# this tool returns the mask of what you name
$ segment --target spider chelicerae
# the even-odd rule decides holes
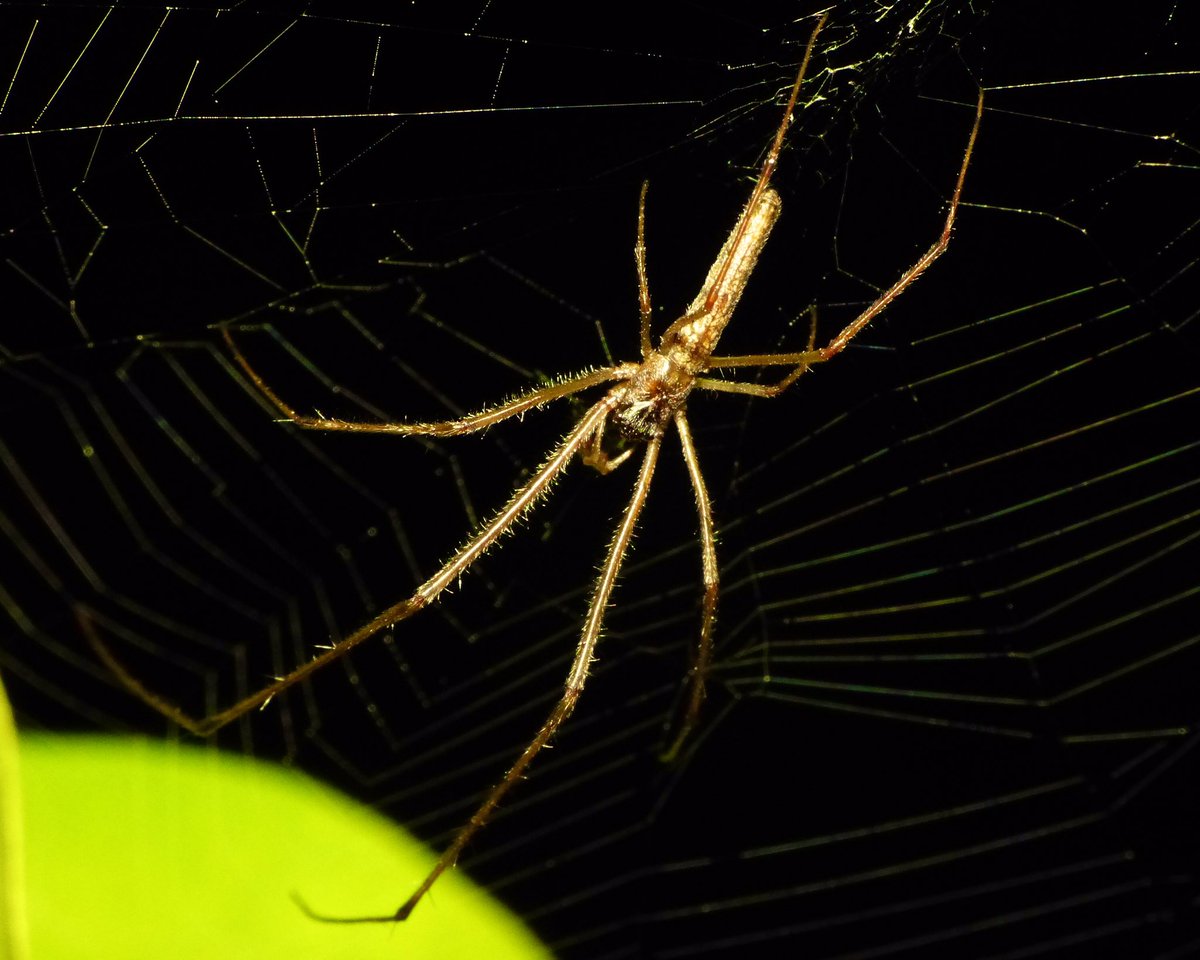
[[[80,626],[100,657],[131,692],[166,717],[198,736],[206,737],[342,657],[359,644],[426,608],[542,497],[575,456],[604,475],[616,469],[642,447],[641,464],[633,490],[597,578],[574,657],[561,696],[530,743],[457,833],[428,875],[393,915],[370,917],[324,917],[300,906],[317,919],[335,922],[386,922],[404,920],[442,873],[450,866],[572,711],[587,679],[608,602],[653,478],[663,441],[674,426],[697,503],[703,583],[701,625],[689,673],[681,721],[666,758],[673,756],[697,721],[712,653],[712,638],[719,588],[712,510],[685,409],[692,390],[728,392],[766,398],[779,396],[811,366],[833,358],[947,249],[982,115],[982,89],[941,234],[929,249],[891,286],[825,345],[816,349],[816,316],[813,310],[807,349],[799,352],[725,356],[713,355],[781,210],[781,199],[770,184],[818,36],[828,16],[819,19],[808,41],[780,123],[747,202],[694,300],[653,346],[651,335],[651,304],[645,265],[645,208],[647,184],[643,184],[639,200],[635,253],[640,309],[640,360],[599,369],[524,393],[511,400],[458,419],[427,423],[360,423],[302,415],[281,399],[253,368],[225,327],[224,339],[243,372],[288,422],[312,430],[452,437],[480,431],[553,401],[608,383],[617,382],[591,406],[553,450],[544,464],[472,538],[411,596],[391,606],[302,665],[230,707],[203,718],[194,718],[144,685],[121,664],[99,636],[90,610],[79,608]],[[766,384],[712,378],[711,371],[768,366],[792,367],[780,381]],[[611,427],[632,443],[614,457],[604,448],[604,433]]]

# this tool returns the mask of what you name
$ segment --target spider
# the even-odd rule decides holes
[[[370,638],[427,607],[544,496],[576,455],[603,475],[616,470],[641,447],[643,451],[636,482],[596,580],[576,651],[560,697],[532,740],[440,856],[432,870],[393,915],[364,917],[327,917],[299,906],[316,919],[341,923],[401,921],[407,919],[420,900],[488,820],[500,802],[571,713],[588,677],[609,599],[651,484],[664,440],[674,426],[695,496],[699,523],[703,591],[699,637],[692,658],[679,726],[665,758],[673,757],[697,721],[712,653],[712,639],[719,587],[712,509],[686,413],[687,400],[694,389],[771,398],[785,392],[810,366],[833,358],[947,249],[983,113],[982,89],[942,231],[936,241],[898,280],[824,346],[815,349],[816,315],[812,310],[808,346],[801,352],[724,356],[713,355],[781,210],[780,196],[769,186],[826,13],[812,30],[780,123],[748,200],[694,300],[654,346],[651,337],[651,303],[645,265],[645,209],[648,184],[643,183],[639,197],[635,256],[640,314],[640,360],[599,369],[526,392],[503,403],[454,420],[425,423],[362,423],[302,415],[280,398],[251,365],[225,327],[223,336],[240,369],[284,418],[300,428],[327,431],[454,437],[477,432],[563,397],[616,381],[553,449],[545,463],[461,549],[414,592],[300,666],[227,709],[197,720],[146,687],[117,660],[95,630],[92,613],[81,607],[78,617],[87,639],[120,682],[145,703],[195,735],[205,737],[290,688]],[[715,379],[706,375],[715,370],[772,366],[792,367],[782,379],[770,384]],[[610,426],[632,444],[611,456],[602,443]]]

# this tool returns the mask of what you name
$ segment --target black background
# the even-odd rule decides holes
[[[463,861],[567,957],[803,952],[803,956],[1190,956],[1196,949],[1196,515],[1197,92],[1194,12],[1153,1],[1106,19],[1089,3],[835,5],[777,177],[785,213],[722,349],[733,352],[800,348],[813,302],[827,338],[935,238],[982,84],[988,104],[952,250],[844,355],[774,402],[698,395],[689,408],[719,524],[724,589],[705,725],[673,767],[656,761],[695,629],[699,589],[692,492],[670,440],[588,690],[568,727]],[[297,407],[345,417],[442,417],[605,360],[599,329],[617,360],[638,349],[632,246],[638,188],[648,178],[649,275],[662,326],[691,298],[746,194],[812,23],[807,4],[509,5],[247,5],[217,17],[200,8],[133,8],[0,6],[0,62],[17,75],[3,110],[3,485],[5,610],[0,656],[20,722],[31,729],[172,732],[95,664],[71,619],[72,602],[95,606],[120,654],[155,688],[197,710],[224,703],[405,594],[530,470],[581,409],[566,403],[478,438],[439,443],[297,433],[277,423],[234,371],[218,334],[228,324],[271,383]],[[604,481],[573,466],[553,498],[436,609],[218,738],[221,746],[287,762],[331,781],[442,845],[535,729],[565,672],[596,565],[634,477],[629,467]]]

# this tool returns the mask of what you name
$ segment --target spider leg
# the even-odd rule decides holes
[[[406,920],[420,900],[445,870],[453,866],[464,847],[487,821],[504,796],[523,776],[529,765],[571,713],[587,679],[609,599],[621,566],[628,549],[636,522],[646,500],[662,441],[661,435],[648,440],[637,481],[623,517],[616,531],[595,586],[585,623],[562,694],[537,733],[501,781],[491,789],[479,807],[441,855],[431,871],[405,903],[393,915],[370,917],[329,917],[316,913],[299,900],[301,908],[312,918],[333,923],[374,923]]]
[[[642,360],[648,359],[653,350],[650,333],[651,315],[651,304],[646,271],[645,218],[645,205],[648,188],[648,181],[644,181],[640,193],[638,211],[637,240],[634,249],[638,280],[640,319],[640,344]]]
[[[498,405],[453,420],[421,423],[353,422],[302,415],[278,396],[251,365],[225,327],[222,331],[225,340],[239,366],[263,396],[289,421],[304,429],[331,431],[405,435],[456,436],[479,431],[552,401],[616,379],[628,379],[638,367],[631,363],[598,369],[561,382],[529,391]]]
[[[705,370],[740,367],[796,364],[796,368],[779,382],[767,385],[698,377],[695,384],[699,389],[746,394],[762,397],[774,397],[788,388],[813,364],[827,361],[841,352],[852,339],[925,271],[948,247],[968,169],[982,118],[984,94],[981,88],[978,96],[974,121],[963,157],[943,229],[935,243],[888,289],[822,348],[814,351],[816,313],[814,309],[808,350],[799,353],[765,354],[721,357],[709,357]]]
[[[865,310],[819,351],[819,361],[828,360],[837,354],[876,316],[880,313],[925,271],[948,247],[958,208],[965,179],[981,122],[984,102],[984,92],[980,88],[974,121],[963,157],[949,209],[941,234],[935,242],[899,279],[895,284],[883,293]]]
[[[719,592],[719,576],[711,504],[700,467],[693,439],[684,411],[675,412],[674,421],[679,434],[684,457],[695,495],[700,528],[703,585],[702,616],[700,634],[689,676],[686,705],[682,721],[670,747],[661,755],[662,762],[671,762],[676,756],[697,720],[704,695],[705,680],[710,665],[712,652],[712,635]]]
[[[206,737],[305,679],[374,635],[410,617],[428,605],[464,572],[546,493],[552,483],[605,420],[616,401],[609,395],[597,402],[559,444],[539,471],[514,494],[504,508],[411,596],[389,607],[344,638],[333,643],[307,662],[228,708],[204,718],[196,718],[150,690],[118,660],[96,630],[96,618],[86,607],[76,607],[77,619],[86,639],[117,679],[134,695],[168,719],[197,736]]]
[[[778,396],[808,370],[811,364],[822,359],[819,351],[814,350],[817,324],[817,311],[814,305],[810,310],[810,331],[807,351],[797,353],[787,353],[710,357],[704,369],[736,368],[744,366],[797,365],[793,371],[774,384],[765,384],[697,378],[696,384],[698,388],[711,391],[739,393],[768,398]]]

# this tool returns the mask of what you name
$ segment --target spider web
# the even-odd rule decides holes
[[[988,91],[984,121],[952,250],[841,356],[776,401],[698,395],[688,408],[719,526],[722,596],[704,723],[675,765],[658,762],[698,622],[699,560],[691,491],[670,438],[580,708],[461,864],[523,914],[562,956],[691,956],[802,947],[805,956],[1186,956],[1197,947],[1195,705],[1200,547],[1197,351],[1197,21],[1186,6],[1151,0],[1106,23],[1086,4],[836,4],[777,178],[785,212],[721,350],[799,349],[813,302],[827,339],[935,239],[969,128],[976,81]],[[745,196],[811,25],[801,4],[678,5],[657,21],[613,3],[583,26],[555,5],[497,2],[400,11],[349,4],[105,7],[0,5],[0,151],[4,170],[2,395],[4,672],[26,728],[171,732],[97,665],[72,622],[72,602],[95,607],[116,650],[149,685],[199,713],[231,702],[411,591],[537,464],[582,408],[565,402],[479,436],[448,441],[304,434],[279,423],[234,367],[217,332],[227,323],[262,374],[295,408],[348,418],[437,418],[478,407],[562,373],[637,355],[636,292],[631,254],[638,188],[648,178],[648,266],[659,331],[692,296]],[[297,764],[443,845],[537,728],[565,676],[597,565],[634,478],[630,467],[604,479],[574,465],[546,503],[439,604],[220,736],[223,747]],[[402,901],[412,883],[400,877],[381,908]]]

